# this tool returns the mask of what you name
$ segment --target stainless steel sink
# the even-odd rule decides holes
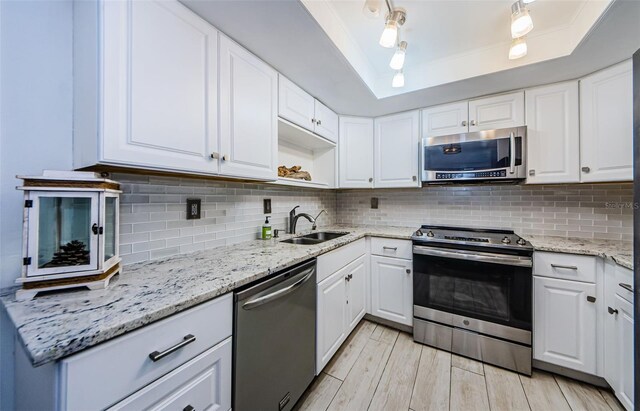
[[[322,243],[333,239],[341,237],[347,234],[346,232],[342,233],[328,232],[317,232],[301,236],[288,239],[281,242],[286,243],[304,245],[310,245]]]
[[[345,235],[349,233],[343,232],[315,232],[313,233],[302,236],[301,237],[301,238],[321,240],[322,241],[327,241],[344,236]]]

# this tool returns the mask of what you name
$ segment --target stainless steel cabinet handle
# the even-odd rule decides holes
[[[369,178],[368,182],[369,180],[369,182],[373,182],[373,178]]]
[[[383,246],[383,250],[390,250],[397,251],[397,247],[395,247]]]
[[[569,266],[565,265],[551,264],[551,268],[562,269],[576,270],[579,268],[576,266]]]
[[[476,121],[475,120],[471,120],[470,126],[471,125],[472,126],[476,126]]]
[[[219,159],[219,153],[215,152],[213,152],[210,154],[210,158],[213,159]]]
[[[182,341],[179,343],[161,352],[155,351],[149,354],[150,359],[155,362],[184,347],[187,345],[196,341],[196,337],[191,334],[187,334],[189,335],[184,336]]]
[[[583,167],[581,168],[582,172],[587,173],[591,172],[590,171],[590,167]]]
[[[510,136],[510,169],[509,173],[511,174],[515,174],[516,151],[515,142],[515,133],[511,131]]]
[[[223,155],[221,159],[223,160],[221,161],[226,161],[228,160],[228,156],[227,155]]]
[[[303,278],[288,286],[278,290],[274,292],[251,300],[244,303],[242,306],[243,309],[248,310],[267,303],[294,291],[307,281],[315,272],[315,267],[312,267],[296,275],[306,274]]]
[[[462,120],[464,121],[461,122],[461,126],[466,127],[467,125],[467,121]]]
[[[193,406],[189,405],[188,405],[182,410],[185,411],[195,411],[195,408]]]
[[[624,283],[619,283],[619,286],[630,292],[633,292],[633,287],[631,285]]]
[[[536,171],[533,169],[531,170],[529,170],[529,176],[535,176]]]
[[[425,255],[430,256],[482,262],[495,264],[519,266],[522,267],[532,267],[532,259],[529,257],[514,256],[510,255],[488,253],[468,251],[450,251],[445,249],[441,249],[433,247],[417,246],[413,246],[413,254]]]
[[[321,120],[316,120],[316,125],[321,125]]]
[[[596,297],[592,296],[587,296],[587,301],[591,303],[595,303],[596,301]]]
[[[610,307],[607,308],[609,314],[618,314],[618,310],[616,309],[614,309]]]

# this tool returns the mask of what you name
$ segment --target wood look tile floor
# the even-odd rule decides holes
[[[531,378],[496,367],[413,342],[411,335],[363,319],[323,371],[315,380],[293,410],[325,411],[330,410],[440,411],[444,410],[459,411],[474,410],[489,411],[520,410],[543,411],[580,411],[584,410],[611,411],[625,411],[611,392],[577,381],[536,370]]]

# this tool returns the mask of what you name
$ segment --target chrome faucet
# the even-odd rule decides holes
[[[300,217],[303,217],[312,223],[312,230],[316,230],[317,226],[316,222],[318,218],[322,213],[327,211],[323,210],[314,218],[310,215],[306,213],[302,213],[296,214],[296,209],[300,207],[299,205],[291,210],[289,214],[289,234],[295,234],[297,222]]]

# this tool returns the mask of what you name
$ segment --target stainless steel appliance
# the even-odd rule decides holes
[[[526,178],[525,152],[526,148],[526,127],[502,129],[424,138],[421,145],[421,166],[422,182],[430,184],[462,181],[466,182],[492,180],[517,180]]]
[[[429,345],[529,375],[531,374],[532,351],[532,258],[533,250],[532,245],[509,230],[473,229],[423,225],[413,236],[413,256],[414,340]]]
[[[315,376],[316,304],[316,260],[314,259],[272,276],[235,293],[234,324],[234,342],[233,359],[234,379],[233,394],[234,400],[233,409],[238,411],[271,410],[290,410],[304,392]]]

